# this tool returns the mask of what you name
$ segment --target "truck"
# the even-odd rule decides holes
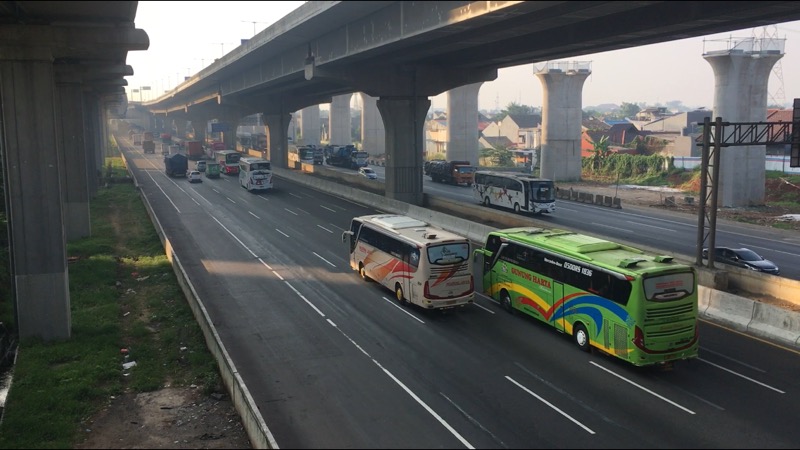
[[[357,169],[368,166],[368,153],[363,151],[359,151],[352,145],[342,145],[338,146],[334,145],[327,145],[324,150],[325,160],[328,165],[353,169]]]
[[[189,159],[193,160],[197,160],[204,159],[205,153],[201,141],[187,141],[185,145],[186,154]]]
[[[423,167],[425,175],[431,177],[432,181],[451,184],[471,186],[474,181],[475,172],[477,168],[468,161],[458,161],[433,160],[425,162]]]
[[[185,177],[188,170],[188,160],[186,156],[180,153],[176,153],[164,157],[165,173],[171,177]]]
[[[162,144],[166,144],[168,145],[172,144],[172,138],[171,134],[167,133],[162,133],[161,132],[160,137]]]
[[[324,152],[322,148],[314,146],[313,153],[313,164],[316,165],[323,165],[324,161]]]
[[[153,132],[144,132],[142,140],[142,146],[144,153],[150,153],[155,154],[155,145]]]

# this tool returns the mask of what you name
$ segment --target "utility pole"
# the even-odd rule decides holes
[[[252,23],[253,25],[253,36],[257,35],[256,34],[256,24],[266,24],[267,22],[249,21],[242,21],[240,22],[247,23]]]

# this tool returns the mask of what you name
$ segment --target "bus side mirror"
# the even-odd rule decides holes
[[[347,241],[347,237],[353,235],[353,232],[348,230],[342,233],[342,243],[346,243]]]

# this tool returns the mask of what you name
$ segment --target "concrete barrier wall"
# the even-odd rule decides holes
[[[195,318],[203,333],[208,348],[217,362],[222,380],[231,398],[235,409],[240,416],[253,448],[260,449],[272,449],[279,448],[239,373],[229,355],[211,320],[203,303],[190,281],[181,263],[179,257],[174,251],[165,233],[146,196],[142,195],[140,190],[140,195],[150,218],[165,250],[166,256],[171,263],[179,284],[186,298]],[[139,184],[133,172],[128,168],[129,173],[134,182],[135,187],[139,190]],[[127,168],[128,166],[123,153],[122,158]]]
[[[729,271],[717,269],[698,268],[698,307],[701,318],[728,326],[739,331],[772,339],[800,349],[800,312],[792,311],[719,290],[714,287],[736,283],[749,285],[756,292],[773,291],[760,286],[774,283],[790,292],[800,288],[800,282],[744,270],[747,281],[730,281],[741,276],[740,271]],[[285,169],[275,169],[277,176],[313,187],[371,207],[389,213],[405,214],[467,237],[478,245],[482,245],[487,234],[497,228],[473,221],[394,200],[322,178]],[[458,209],[459,214],[475,217],[479,220],[497,221],[499,216],[503,216],[502,221],[510,227],[521,226],[551,226],[531,218],[504,212],[478,205],[454,204],[445,200],[425,197],[430,206]],[[676,255],[676,259],[693,265],[691,257]],[[649,251],[660,252],[660,250],[638,246]],[[800,302],[800,295],[792,298]],[[785,297],[775,296],[781,300]]]

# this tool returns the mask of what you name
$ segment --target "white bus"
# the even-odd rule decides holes
[[[517,213],[524,211],[534,214],[551,213],[555,212],[555,189],[553,181],[548,179],[537,178],[527,174],[510,172],[476,171],[472,187],[475,200],[485,206],[496,206],[510,209]]]
[[[349,256],[351,269],[358,271],[364,281],[374,280],[394,292],[397,300],[402,304],[415,304],[427,309],[443,309],[464,306],[474,302],[474,284],[469,240],[465,237],[436,228],[422,221],[401,215],[381,214],[356,217],[352,219],[350,229],[343,232],[341,241],[349,243]]]
[[[260,190],[273,189],[271,165],[270,162],[262,158],[250,157],[241,157],[239,161],[239,180],[241,186],[249,191]]]

